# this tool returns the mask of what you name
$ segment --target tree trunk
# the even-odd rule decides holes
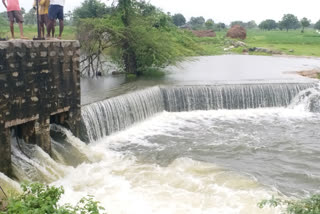
[[[136,57],[135,53],[130,46],[129,42],[127,41],[125,41],[123,47],[124,51],[123,55],[123,59],[126,73],[139,75],[139,74],[137,70]]]
[[[128,35],[125,35],[125,39],[123,44],[123,48],[124,52],[122,57],[124,62],[125,70],[126,73],[140,75],[137,70],[136,56],[135,52],[131,46],[129,41],[130,39],[130,35],[126,34]],[[123,12],[123,14],[121,18],[124,25],[127,29],[127,33],[129,31],[130,23],[130,11],[132,6],[131,4],[131,0],[119,0],[119,2],[118,6]]]

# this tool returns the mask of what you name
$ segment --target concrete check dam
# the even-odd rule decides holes
[[[132,91],[103,100],[81,106],[79,61],[80,55],[80,44],[76,41],[12,41],[0,43],[0,172],[12,177],[19,181],[26,180],[43,182],[64,187],[66,191],[61,203],[72,203],[87,195],[94,195],[110,213],[160,213],[281,213],[276,209],[261,210],[255,205],[261,200],[276,195],[280,197],[303,196],[315,193],[320,183],[320,167],[316,163],[320,161],[319,136],[320,89],[317,81],[211,84],[193,85],[173,84],[169,85],[163,84]],[[0,183],[4,186],[15,186],[15,182],[0,173]]]

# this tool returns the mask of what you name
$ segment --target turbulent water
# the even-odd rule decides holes
[[[13,162],[16,172],[21,178],[33,180],[40,178],[55,185],[63,185],[66,191],[61,203],[74,203],[85,195],[94,195],[102,204],[110,214],[148,214],[223,213],[234,214],[281,213],[280,209],[269,208],[261,209],[257,207],[257,203],[274,195],[280,197],[302,197],[319,192],[320,176],[320,128],[319,124],[320,118],[320,91],[318,86],[309,84],[275,84],[271,85],[213,86],[203,87],[157,87],[111,99],[85,107],[83,111],[83,121],[88,130],[86,143],[75,137],[68,130],[55,125],[51,127],[55,162],[37,147],[24,148],[24,154],[20,152],[15,142],[13,152]]]

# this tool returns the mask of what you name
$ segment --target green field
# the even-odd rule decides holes
[[[261,47],[268,48],[274,50],[278,50],[288,55],[307,56],[320,56],[320,34],[316,33],[315,29],[307,29],[304,34],[299,31],[301,30],[292,30],[288,32],[276,30],[274,31],[248,30],[247,35],[247,39],[243,41],[246,43],[248,47]],[[227,52],[226,53],[223,49],[230,46],[228,43],[229,39],[225,38],[226,31],[217,32],[217,38],[197,38],[195,39],[199,45],[202,49],[202,55],[216,55],[230,53],[230,52],[237,53],[242,53],[244,48],[236,48]],[[63,35],[63,39],[76,39],[75,31],[75,27],[71,26],[65,26]],[[25,37],[26,36],[31,39],[37,35],[37,30],[36,26],[24,26]],[[0,36],[4,37],[6,36],[10,37],[9,28],[8,26],[3,26],[3,24],[0,28]],[[19,33],[18,27],[19,26],[15,25],[15,34],[18,39]],[[56,30],[57,34],[59,30],[57,25]],[[255,52],[252,54],[265,54]]]
[[[273,31],[251,30],[247,31],[247,39],[243,41],[246,43],[248,47],[261,47],[280,51],[284,54],[290,55],[305,56],[320,56],[320,34],[316,33],[315,29],[307,29],[304,34],[299,31],[301,30],[281,31],[277,30]],[[199,38],[198,41],[201,46],[205,51],[203,52],[207,55],[212,55],[221,54],[225,53],[222,48],[228,47],[228,41],[225,37],[226,32],[217,32],[217,38]],[[245,48],[235,48],[237,49],[231,50],[231,52],[240,53]],[[256,52],[253,53],[257,54]]]

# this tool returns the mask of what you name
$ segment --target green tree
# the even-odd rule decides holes
[[[247,27],[246,23],[245,23],[242,21],[232,21],[230,25],[232,27],[236,25],[239,25],[245,28]]]
[[[36,10],[34,10],[33,8],[31,9],[26,13],[25,12],[24,19],[24,24],[29,25],[36,25],[37,23],[37,21]]]
[[[209,29],[213,29],[214,27],[214,21],[212,19],[208,19],[205,23],[206,28]]]
[[[315,29],[320,30],[320,20],[319,20],[315,23],[314,27]]]
[[[73,17],[76,19],[91,18],[98,18],[102,17],[107,14],[110,14],[111,10],[110,8],[106,6],[107,5],[99,0],[85,0],[81,5],[81,6],[75,9],[73,13]]]
[[[226,26],[225,24],[220,22],[221,23],[216,24],[216,29],[219,31],[223,30],[227,27]]]
[[[288,31],[290,29],[296,29],[300,27],[300,23],[297,17],[292,14],[285,14],[282,19],[281,22],[281,26]]]
[[[178,13],[179,14],[174,14],[176,15],[172,16],[172,20],[175,25],[177,26],[181,26],[186,24],[186,20],[185,18],[182,14]]]
[[[72,25],[74,20],[73,13],[73,12],[69,10],[69,11],[64,14],[64,24],[67,25]]]
[[[250,21],[246,24],[248,29],[253,29],[258,27],[255,21],[253,20]]]
[[[300,21],[302,28],[301,32],[304,33],[304,28],[310,26],[311,22],[311,20],[309,20],[305,17],[300,20]]]
[[[205,20],[202,16],[198,17],[191,17],[190,21],[189,22],[190,26],[191,24],[192,29],[197,30],[202,29],[204,28]]]
[[[171,17],[161,11],[148,3],[131,0],[119,0],[118,4],[112,8],[112,14],[103,18],[95,19],[86,19],[81,21],[78,27],[78,37],[82,45],[82,49],[88,56],[89,62],[85,67],[87,74],[94,73],[91,68],[96,65],[95,61],[102,55],[107,56],[128,74],[143,75],[183,59],[183,57],[195,54],[198,49],[194,42],[190,32],[186,32],[177,28],[172,22]]]
[[[278,25],[275,20],[269,19],[263,21],[259,24],[259,28],[263,30],[267,30],[269,31],[277,28],[278,26]]]
[[[21,7],[21,13],[23,16],[27,13],[26,12],[25,8]]]

